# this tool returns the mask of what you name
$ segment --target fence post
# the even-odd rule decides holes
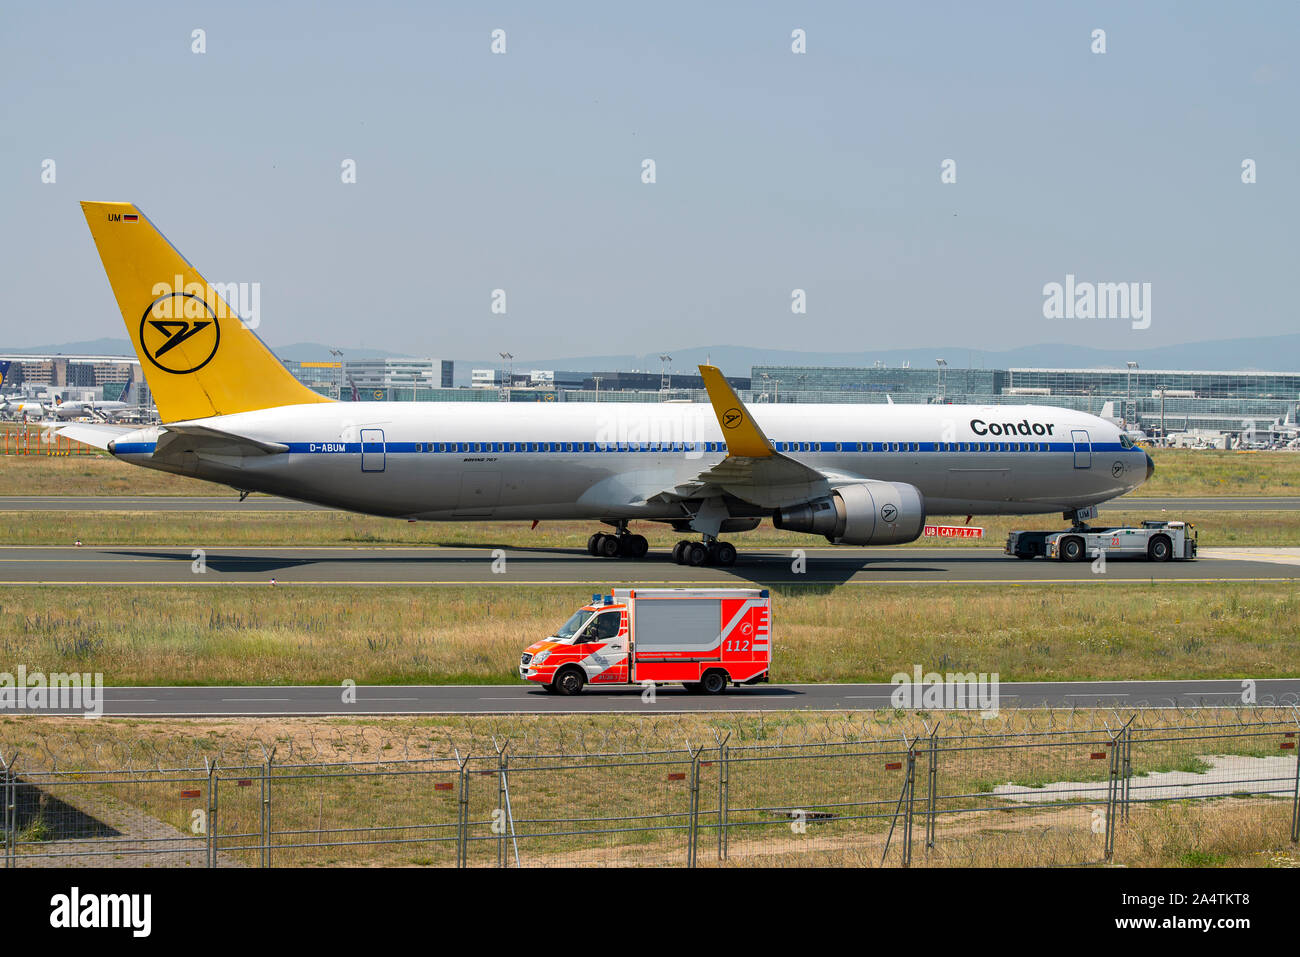
[[[1290,838],[1292,843],[1300,843],[1300,749],[1296,753],[1297,763],[1296,776],[1293,791],[1293,812]],[[1293,706],[1296,717],[1297,726],[1300,727],[1300,712]]]
[[[498,758],[498,799],[496,804],[497,812],[500,817],[501,826],[497,842],[498,866],[503,868],[508,866],[507,839],[508,822],[506,809],[507,805],[506,778],[508,763],[508,759],[504,748],[497,744],[494,736],[494,747],[496,747]]]
[[[1131,748],[1131,718],[1129,723],[1125,724],[1122,731],[1123,739],[1122,790],[1121,819],[1124,823],[1128,823],[1132,771]]]
[[[207,859],[206,866],[210,868],[215,867],[216,856],[215,835],[217,816],[217,761],[204,757],[207,774],[208,813],[206,823],[206,843]]]
[[[908,749],[907,762],[907,810],[904,825],[903,858],[903,867],[909,867],[912,859],[912,835],[914,814],[915,774],[916,757],[915,740]]]
[[[1104,844],[1104,860],[1109,863],[1112,859],[1113,854],[1120,775],[1120,763],[1121,739],[1124,729],[1117,734],[1113,734],[1111,739]]]
[[[6,869],[16,866],[16,851],[15,847],[16,837],[16,783],[12,772],[13,758],[7,760],[0,754],[0,780],[3,784],[3,819],[4,865]]]
[[[703,748],[691,753],[691,770],[689,794],[688,841],[688,869],[696,866],[697,856],[698,834],[700,755]]]
[[[904,824],[905,833],[907,838],[904,851],[904,866],[910,865],[910,848],[912,805],[912,798],[911,794],[914,782],[914,740],[909,742],[904,733],[903,741],[908,750],[908,758],[903,786],[888,830],[880,864],[884,865],[900,813],[904,808],[906,801],[906,816]]]
[[[462,759],[457,749],[453,749],[458,764],[459,772],[457,838],[457,868],[467,868],[468,852],[468,805],[469,801],[467,765],[469,758],[468,754]]]
[[[271,768],[277,744],[268,753],[263,744],[264,761],[262,770],[261,843],[261,859],[260,863],[263,868],[269,868],[271,864]]]
[[[938,723],[929,736],[929,754],[927,791],[926,850],[933,849],[935,845],[937,814],[937,737]]]
[[[728,846],[729,779],[729,739],[732,733],[728,732],[727,737],[719,744],[719,802],[718,825],[719,829],[718,844],[718,860],[723,861],[727,860]]]

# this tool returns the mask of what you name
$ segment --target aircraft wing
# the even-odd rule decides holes
[[[100,424],[74,424],[60,427],[57,433],[76,441],[100,449],[107,450],[109,443],[118,438],[136,430],[135,428]]]
[[[702,498],[725,493],[760,507],[775,508],[802,503],[829,493],[834,477],[797,461],[777,451],[750,414],[747,408],[717,367],[701,365],[699,369],[727,445],[727,457],[721,462],[703,471],[692,480],[653,496],[652,500],[664,501]]]

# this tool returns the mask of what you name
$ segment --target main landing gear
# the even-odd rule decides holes
[[[624,528],[617,534],[595,533],[588,539],[587,548],[589,555],[610,558],[629,558],[636,559],[643,558],[647,553],[649,548],[648,539],[638,534],[629,534]]]
[[[735,547],[729,543],[714,539],[700,542],[679,541],[671,552],[675,562],[682,565],[698,566],[711,565],[726,567],[734,565],[737,555]]]

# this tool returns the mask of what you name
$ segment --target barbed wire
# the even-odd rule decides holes
[[[1300,727],[1300,715],[1294,707],[1252,706],[1203,708],[1159,707],[1118,711],[1081,708],[1005,709],[987,720],[968,712],[879,711],[621,715],[463,716],[453,720],[406,717],[360,723],[347,718],[232,719],[215,723],[98,720],[90,723],[78,718],[21,717],[0,725],[0,754],[7,762],[20,753],[24,767],[52,771],[113,768],[143,770],[202,768],[207,760],[227,767],[260,765],[271,751],[278,762],[296,764],[444,760],[459,755],[563,756],[640,755],[720,746],[774,749],[850,744],[889,748],[935,735],[944,741],[1022,740],[1073,733],[1105,736],[1131,717],[1134,730],[1177,732],[1219,727],[1251,728],[1272,724]]]

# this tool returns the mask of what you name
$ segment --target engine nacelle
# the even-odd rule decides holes
[[[911,542],[922,534],[926,517],[923,497],[919,489],[909,484],[869,480],[862,483],[838,487],[828,496],[808,503],[779,510],[772,521],[777,529],[824,535],[833,544],[864,545],[884,545]]]

